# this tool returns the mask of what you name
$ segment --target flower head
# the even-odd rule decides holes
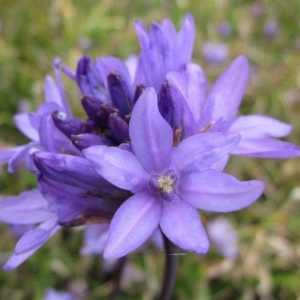
[[[96,146],[85,149],[84,153],[99,174],[112,183],[120,188],[131,191],[134,195],[128,198],[115,213],[110,226],[104,257],[111,259],[125,255],[137,248],[148,239],[159,226],[164,234],[175,244],[183,249],[203,254],[209,249],[209,243],[196,208],[207,211],[222,212],[234,211],[246,207],[255,201],[261,194],[263,190],[263,184],[258,181],[241,182],[231,176],[210,169],[211,165],[229,152],[239,140],[239,136],[235,134],[211,133],[202,133],[183,140],[177,147],[173,147],[173,132],[170,126],[163,118],[158,109],[156,92],[150,88],[145,90],[135,105],[131,117],[129,128],[132,152],[113,147],[101,146]]]

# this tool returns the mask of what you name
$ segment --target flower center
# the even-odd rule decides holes
[[[169,170],[164,173],[165,174],[151,176],[153,177],[151,178],[150,182],[150,186],[156,191],[158,191],[163,194],[170,194],[174,192],[175,186],[177,179],[177,174],[175,170]]]

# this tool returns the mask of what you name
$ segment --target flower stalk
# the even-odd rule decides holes
[[[177,267],[178,257],[177,253],[175,251],[175,247],[173,243],[164,235],[163,234],[164,239],[165,255],[165,265],[163,282],[162,286],[158,300],[167,300],[171,299],[172,294],[176,278],[176,271]]]

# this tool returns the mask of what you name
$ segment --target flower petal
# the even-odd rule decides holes
[[[250,115],[248,116],[241,116],[234,122],[230,128],[230,132],[235,132],[241,134],[242,138],[255,138],[276,137],[278,138],[286,136],[290,134],[292,129],[292,126],[270,117],[257,115]]]
[[[195,35],[195,24],[193,18],[191,14],[187,14],[183,23],[182,27],[178,33],[177,36],[175,48],[173,54],[177,57],[174,57],[179,69],[180,68],[185,67],[185,66],[191,59],[194,45]]]
[[[158,226],[162,207],[160,201],[152,195],[148,193],[139,193],[126,200],[122,206],[118,209],[113,218],[109,230],[109,234],[107,244],[104,253],[104,259],[114,259],[125,255],[141,246],[152,234]]]
[[[209,248],[209,242],[203,226],[199,215],[196,209],[189,205],[179,199],[169,201],[164,201],[161,220],[160,225],[162,232],[176,245],[182,249],[195,252],[199,254],[203,254],[207,252]]]
[[[14,116],[14,121],[18,129],[26,136],[30,139],[34,141],[39,141],[39,137],[38,132],[32,125],[30,121],[29,114],[27,113],[22,113]]]
[[[170,160],[171,152],[173,141],[173,132],[171,128],[161,115],[158,109],[156,93],[153,88],[147,88],[142,94],[135,105],[133,109],[129,126],[129,133],[133,150],[141,165],[149,172],[155,171],[159,172],[168,167]]]
[[[300,155],[300,147],[291,143],[270,138],[250,139],[246,138],[242,139],[232,152],[232,154],[239,155],[254,157],[264,158],[283,159],[299,157]]]
[[[0,167],[4,164],[8,163],[10,159],[22,150],[24,146],[18,146],[13,148],[9,148],[1,149],[0,152]]]
[[[107,180],[118,187],[124,189],[131,191],[138,191],[146,182],[148,176],[146,172],[139,163],[133,154],[128,151],[119,149],[115,147],[99,146],[95,146],[83,150],[84,155],[85,155],[97,172]]]
[[[200,133],[192,136],[183,140],[173,151],[172,156],[172,163],[176,168],[178,170],[182,170],[188,167],[192,164],[197,163],[197,168],[204,169],[208,167],[213,163],[219,160],[223,157],[227,155],[239,141],[239,135],[234,134],[212,133]]]
[[[215,110],[213,116],[213,121],[215,121],[222,117],[226,120],[230,119],[235,116],[243,96],[247,83],[249,75],[249,64],[247,58],[244,56],[240,56],[235,59],[227,69],[223,72],[214,85],[209,93],[208,98],[215,101]]]
[[[25,250],[18,253],[14,252],[13,254],[5,264],[3,267],[4,270],[7,271],[14,269],[24,262],[26,260],[33,254],[58,231],[62,227],[55,225],[56,221],[55,219],[52,219],[42,224],[34,230],[27,232],[19,241],[16,246],[16,248],[18,247],[20,251],[23,245],[24,249]],[[34,241],[34,246],[33,243],[30,247],[30,243],[26,243],[31,240],[32,234],[35,230],[44,234],[39,234],[39,239]]]
[[[49,211],[47,202],[42,196],[38,190],[33,190],[24,192],[17,196],[9,196],[4,198],[0,203],[0,221],[10,224],[33,224],[45,221],[52,217],[53,217],[53,213]]]
[[[181,177],[179,191],[181,199],[198,208],[206,211],[215,212],[229,212],[242,209],[250,205],[259,198],[263,191],[264,187],[262,182],[255,180],[242,182],[232,176],[212,170],[206,170],[208,171],[186,173]]]

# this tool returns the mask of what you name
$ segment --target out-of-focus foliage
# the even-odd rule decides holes
[[[0,147],[24,143],[24,139],[14,128],[12,116],[20,108],[20,100],[28,100],[30,109],[34,109],[43,99],[43,77],[51,71],[53,57],[60,56],[65,64],[74,69],[78,58],[84,53],[94,57],[109,54],[125,58],[139,49],[132,24],[136,18],[148,23],[168,17],[178,24],[187,11],[193,13],[197,26],[197,37],[193,60],[205,67],[212,82],[230,60],[241,52],[249,56],[252,66],[252,77],[242,107],[242,112],[247,113],[267,114],[295,125],[291,140],[300,145],[300,2],[296,0],[283,1],[275,0],[264,1],[226,0],[199,1],[179,0],[151,1],[69,0],[0,0]],[[177,282],[173,299],[187,300],[252,299],[300,299],[300,161],[272,161],[241,158],[233,158],[228,167],[231,173],[242,179],[257,178],[264,180],[266,184],[265,196],[248,210],[228,216],[237,230],[240,238],[239,257],[234,261],[224,259],[213,252],[204,257],[188,254],[180,257]],[[0,272],[0,299],[41,299],[47,287],[72,291],[83,299],[105,299],[112,287],[111,279],[103,273],[100,259],[96,257],[78,257],[82,239],[80,230],[69,230],[54,238],[18,270],[8,273]],[[153,248],[143,253],[138,253],[130,257],[123,284],[125,289],[120,299],[152,299],[158,290],[162,274],[163,254]],[[228,45],[229,57],[222,65],[207,66],[201,54],[201,47],[206,41],[223,42]],[[15,193],[35,185],[34,178],[21,173],[14,176],[0,172],[0,190],[2,195]],[[5,226],[1,224],[0,263],[4,262],[13,248],[15,241]],[[79,104],[78,92],[66,81],[68,94],[74,107]],[[221,37],[218,28],[224,21],[232,28],[229,37]],[[268,21],[278,24],[277,32],[268,26]]]

